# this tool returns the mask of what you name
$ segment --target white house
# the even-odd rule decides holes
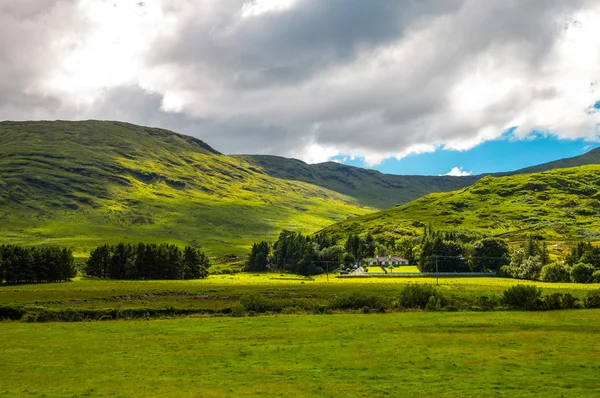
[[[399,256],[393,255],[388,256],[378,256],[374,258],[369,258],[364,260],[367,265],[374,266],[390,266],[390,265],[394,266],[409,265],[409,261],[406,259]]]

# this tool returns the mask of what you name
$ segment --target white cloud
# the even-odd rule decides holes
[[[288,9],[294,4],[295,0],[255,0],[248,2],[244,3],[242,7],[242,17],[244,18],[256,16],[271,12],[283,11]]]
[[[525,140],[534,129],[566,139],[583,138],[591,141],[599,139],[600,112],[590,112],[590,107],[600,99],[600,4],[592,0],[533,0],[525,2],[494,0],[400,0],[327,2],[320,0],[149,0],[140,8],[139,1],[69,0],[24,0],[0,6],[0,119],[117,117],[130,122],[155,125],[198,136],[225,153],[269,153],[297,157],[310,162],[325,161],[342,153],[363,159],[373,167],[384,160],[443,149],[465,150],[501,136],[508,127],[518,126],[512,137]],[[117,93],[127,93],[138,102],[114,98]]]
[[[465,171],[464,172],[463,167],[453,167],[450,172],[442,175],[447,176],[458,176],[456,177],[464,176],[468,176],[472,175],[472,172]],[[441,173],[440,176],[442,176]]]

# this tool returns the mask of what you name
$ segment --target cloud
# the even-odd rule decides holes
[[[510,135],[517,139],[527,138],[533,130],[567,139],[599,139],[600,112],[594,112],[600,97],[600,4],[591,0],[533,0],[525,2],[514,0],[383,0],[375,2],[360,0],[151,0],[141,8],[136,0],[22,0],[0,5],[0,119],[57,119],[108,118],[158,126],[197,136],[224,153],[266,153],[297,157],[312,162],[325,161],[344,153],[363,158],[369,166],[387,159],[444,149],[465,150],[501,136],[508,128],[519,126]]]
[[[464,176],[468,176],[472,175],[472,172],[464,171],[462,167],[453,167],[450,172],[442,175],[445,176],[458,176],[456,177]]]

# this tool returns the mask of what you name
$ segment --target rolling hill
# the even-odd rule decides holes
[[[401,203],[406,203],[433,192],[447,192],[463,188],[472,185],[485,175],[502,176],[533,173],[560,168],[572,167],[590,164],[600,164],[600,147],[585,154],[575,157],[562,159],[547,163],[514,171],[461,177],[439,176],[416,176],[384,174],[374,170],[364,169],[331,162],[316,164],[307,164],[299,160],[267,155],[239,155],[235,157],[253,164],[267,174],[281,179],[301,181],[320,186],[357,199],[361,204],[383,210]]]
[[[343,221],[324,229],[328,233],[343,236],[353,233],[364,234],[369,232],[376,237],[394,239],[403,235],[420,235],[423,226],[430,223],[436,228],[442,230],[453,230],[471,236],[493,236],[520,239],[531,233],[543,235],[547,239],[559,240],[582,239],[600,239],[600,165],[587,165],[571,168],[555,169],[537,173],[498,177],[486,176],[470,187],[447,193],[433,193],[408,203],[383,211]]]
[[[267,174],[274,177],[305,182],[323,187],[342,194],[354,197],[363,205],[379,209],[385,209],[400,203],[407,202],[432,192],[442,192],[456,190],[475,183],[481,176],[454,177],[446,176],[412,176],[385,174],[378,171],[354,167],[332,162],[313,164],[307,164],[299,160],[267,155],[238,155],[234,156],[253,164]]]
[[[142,127],[125,123],[96,121],[68,122],[0,122],[0,243],[37,244],[59,244],[73,247],[80,256],[100,243],[165,241],[181,244],[192,244],[203,247],[212,255],[244,254],[252,242],[275,236],[284,228],[312,232],[339,220],[373,211],[358,204],[356,200],[324,188],[297,181],[287,181],[267,175],[242,159],[222,155],[200,140],[161,129]]]

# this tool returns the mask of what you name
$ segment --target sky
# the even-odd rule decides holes
[[[600,145],[600,3],[596,0],[207,0],[0,0],[0,120],[118,120],[169,129],[198,137],[223,153],[255,153],[295,157],[311,163],[331,160],[397,174],[453,175],[512,170],[560,158],[579,155]]]

